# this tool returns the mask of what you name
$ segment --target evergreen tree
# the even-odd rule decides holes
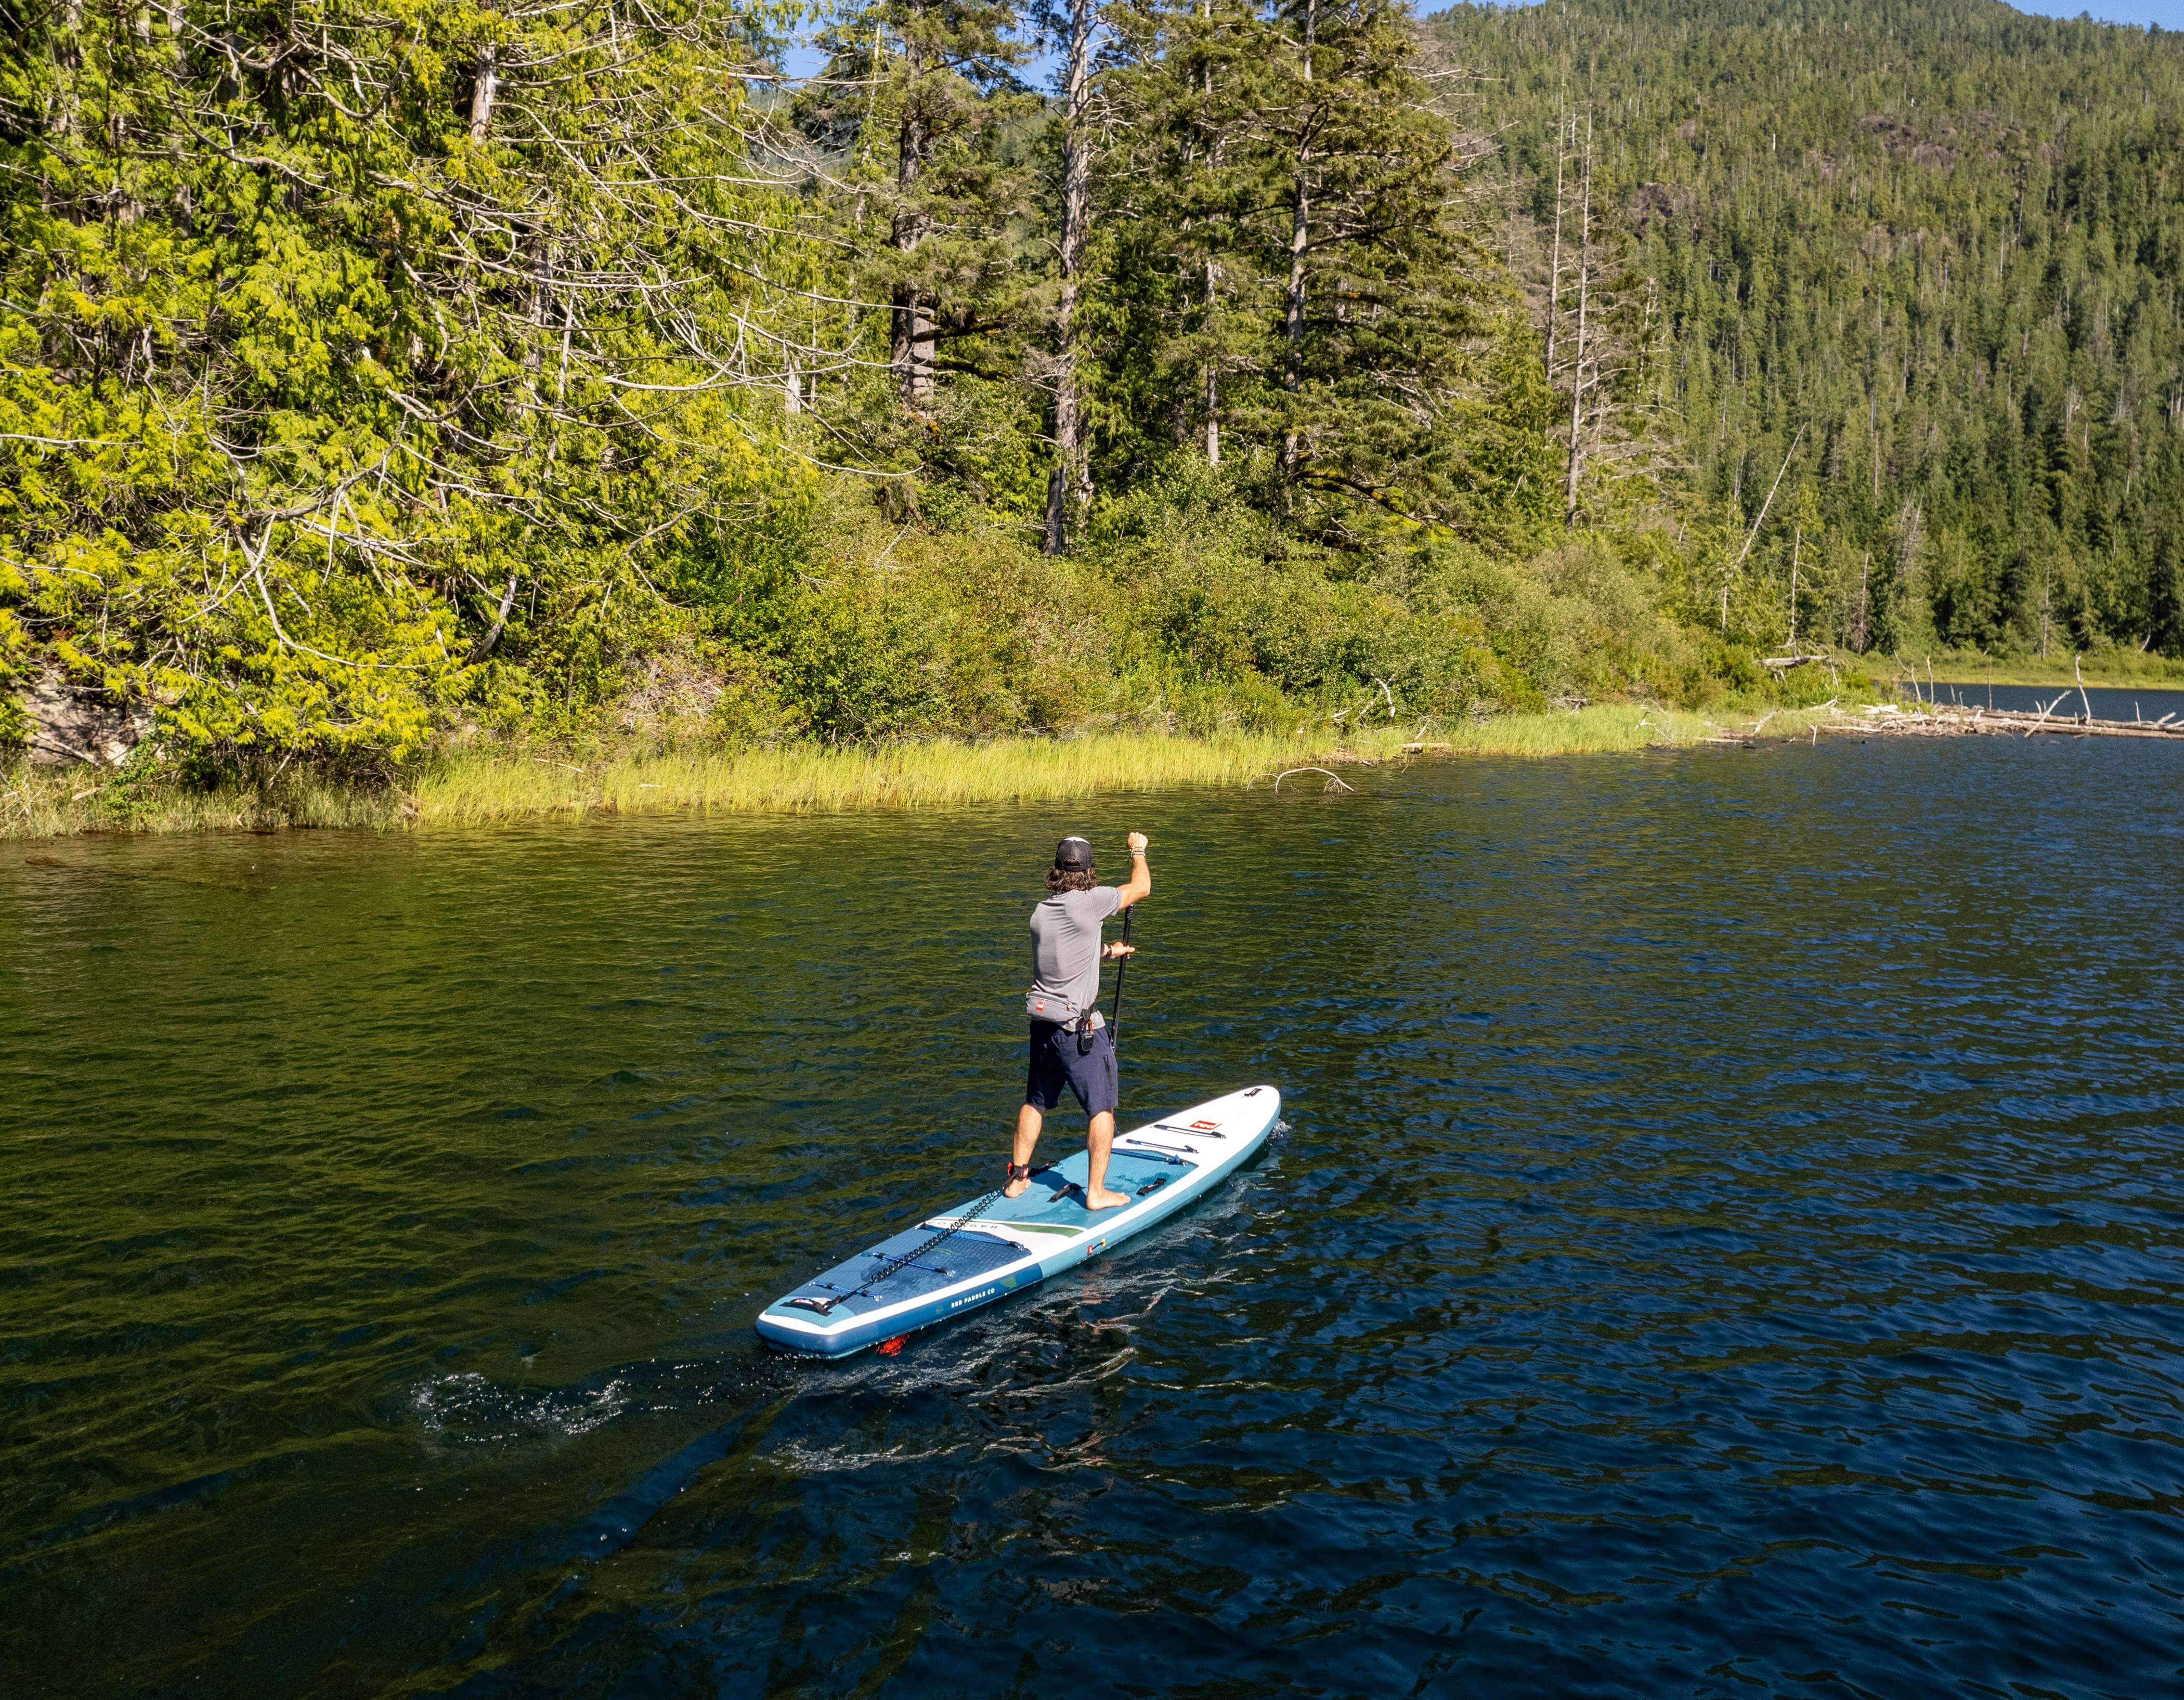
[[[1006,0],[879,0],[841,10],[820,39],[830,58],[820,78],[798,99],[797,119],[806,132],[833,149],[833,185],[844,207],[856,288],[888,304],[887,364],[903,406],[928,419],[939,406],[944,369],[979,369],[979,344],[1017,328],[1024,280],[1017,231],[1028,214],[1028,174],[1005,150],[1006,127],[1037,108],[1016,76],[1027,49],[1014,34],[1019,14]]]
[[[1059,50],[1058,172],[1056,186],[1057,289],[1053,325],[1056,343],[1053,402],[1055,464],[1049,476],[1043,542],[1046,553],[1059,554],[1091,497],[1084,389],[1079,359],[1079,296],[1084,285],[1091,219],[1095,131],[1092,115],[1094,54],[1102,11],[1095,0],[1045,0],[1036,14],[1041,32]]]
[[[1258,142],[1271,32],[1251,0],[1141,0],[1116,12],[1118,71],[1108,80],[1123,142],[1099,187],[1112,229],[1108,246],[1106,436],[1124,481],[1135,481],[1187,439],[1197,443],[1211,466],[1222,465],[1229,378],[1256,369],[1270,298],[1262,283],[1245,220],[1259,199]]]
[[[1263,13],[1243,6],[1139,6],[1125,28],[1132,74],[1123,81],[1138,141],[1130,169],[1112,186],[1118,234],[1112,375],[1123,452],[1141,460],[1153,443],[1195,438],[1212,461],[1240,454],[1273,508],[1330,536],[1353,536],[1361,508],[1476,531],[1506,497],[1474,454],[1491,399],[1489,349],[1511,297],[1473,230],[1451,127],[1417,69],[1408,12],[1390,0],[1301,0]]]

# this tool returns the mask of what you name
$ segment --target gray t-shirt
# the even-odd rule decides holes
[[[1031,914],[1034,979],[1027,1001],[1027,1013],[1034,1019],[1068,1023],[1097,1003],[1103,922],[1120,908],[1118,887],[1097,886],[1087,891],[1069,891],[1050,896],[1035,906]]]

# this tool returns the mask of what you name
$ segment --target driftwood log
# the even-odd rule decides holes
[[[1840,717],[1825,725],[1830,732],[1908,736],[2014,736],[2030,737],[2036,735],[2184,739],[2184,726],[2165,715],[2161,721],[2096,719],[2090,714],[2057,717],[2052,711],[2063,699],[2059,697],[2038,713],[1977,708],[1969,709],[1937,705],[1918,714],[1868,710],[1861,715]]]

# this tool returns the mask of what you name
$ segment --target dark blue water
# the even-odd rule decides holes
[[[2184,1656],[2184,752],[2140,742],[1873,742],[1359,774],[1360,795],[1215,793],[886,819],[641,822],[499,833],[82,842],[0,857],[0,1693],[24,1695],[2154,1694],[2176,1691]],[[1149,1114],[1261,1077],[1288,1092],[1287,1127],[1260,1167],[1124,1254],[880,1358],[826,1369],[769,1358],[748,1333],[758,1306],[805,1273],[993,1175],[1019,1075],[1022,918],[1053,838],[1076,827],[1112,853],[1131,826],[1153,835],[1156,878],[1124,1009],[1125,1103]]]

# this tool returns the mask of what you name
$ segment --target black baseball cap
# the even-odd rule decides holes
[[[1057,845],[1053,864],[1059,871],[1073,872],[1090,869],[1094,864],[1094,852],[1089,842],[1081,837],[1072,836],[1063,838]]]

